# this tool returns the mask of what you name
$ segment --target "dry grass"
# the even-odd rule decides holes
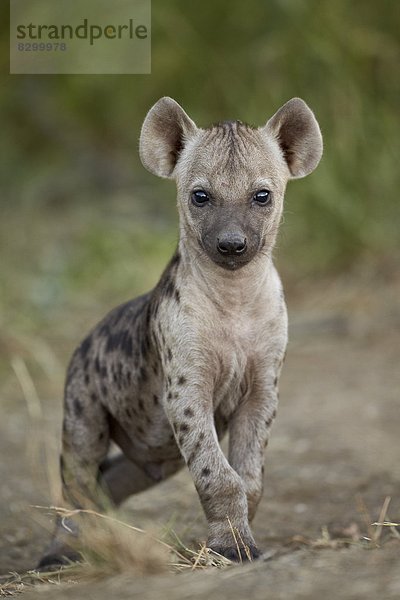
[[[30,571],[23,574],[11,573],[9,577],[0,578],[0,597],[8,597],[17,595],[36,585],[51,585],[72,584],[103,579],[120,574],[134,574],[138,576],[155,575],[167,572],[174,574],[201,569],[229,567],[234,563],[203,545],[197,550],[189,549],[179,538],[173,530],[169,529],[159,536],[121,521],[112,514],[102,514],[92,510],[69,510],[57,507],[35,507],[53,513],[65,518],[72,517],[81,521],[82,532],[79,546],[83,559],[81,563],[74,563],[51,572]],[[298,536],[292,537],[292,547],[305,546],[316,550],[329,549],[336,550],[356,544],[366,549],[378,548],[390,539],[400,540],[400,534],[397,529],[400,524],[389,520],[388,513],[391,497],[386,497],[379,512],[378,521],[373,522],[363,501],[360,496],[357,500],[358,509],[366,529],[365,534],[361,531],[359,524],[353,523],[339,531],[330,532],[327,527],[323,527],[319,538],[315,539]],[[242,541],[238,532],[232,525],[227,517],[235,544],[239,547]]]
[[[118,573],[134,572],[141,575],[162,573],[167,570],[178,571],[197,568],[216,567],[221,568],[233,563],[203,545],[198,552],[185,546],[173,530],[168,530],[161,536],[136,527],[121,520],[111,513],[105,514],[89,509],[70,510],[58,507],[36,507],[40,509],[50,510],[63,518],[69,518],[80,519],[81,534],[79,540],[79,549],[84,559],[82,563],[71,567],[80,572],[87,578],[95,578],[114,575]],[[167,543],[164,538],[173,538],[175,543]]]
[[[312,539],[299,535],[292,538],[291,542],[295,545],[304,545],[316,549],[338,549],[350,546],[356,544],[361,545],[367,549],[379,548],[390,539],[395,539],[400,540],[400,534],[397,529],[400,525],[389,520],[387,513],[391,501],[391,497],[387,496],[384,500],[379,513],[378,521],[374,522],[361,496],[356,497],[357,508],[366,529],[364,534],[357,523],[353,523],[339,531],[329,532],[328,527],[324,526],[321,531],[321,536],[316,539]],[[388,528],[390,536],[383,536],[384,527]]]
[[[164,536],[174,539],[174,543],[168,543],[158,536],[119,520],[111,514],[102,514],[92,510],[69,510],[57,507],[35,507],[57,514],[63,518],[71,517],[80,521],[81,531],[79,547],[83,560],[79,563],[72,563],[57,570],[46,572],[30,571],[24,574],[12,573],[7,578],[0,578],[0,597],[14,596],[38,584],[58,585],[62,584],[73,584],[101,579],[125,573],[140,576],[161,574],[168,571],[172,573],[210,568],[224,568],[230,566],[232,562],[203,545],[197,551],[186,547],[172,530],[167,531]]]

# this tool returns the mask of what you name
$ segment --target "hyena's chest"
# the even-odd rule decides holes
[[[238,319],[236,323],[230,322],[218,332],[220,334],[215,336],[214,349],[215,363],[210,369],[215,380],[215,385],[213,397],[214,412],[221,417],[223,421],[228,421],[243,398],[251,392],[251,388],[254,377],[254,371],[255,357],[259,354],[257,337],[256,333],[257,329],[255,323],[242,322]]]

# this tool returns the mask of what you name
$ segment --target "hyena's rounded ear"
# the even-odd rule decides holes
[[[180,153],[188,139],[196,132],[197,128],[195,124],[176,101],[168,97],[163,97],[150,109],[144,121],[141,131],[139,147],[140,158],[144,167],[152,173],[161,177],[172,177],[174,169]]]
[[[312,111],[302,99],[298,98],[293,98],[286,103],[272,116],[263,129],[268,133],[273,135],[279,144],[288,166],[292,178],[300,178],[305,176],[312,172],[316,167],[321,159],[323,148],[322,135],[317,121]]]

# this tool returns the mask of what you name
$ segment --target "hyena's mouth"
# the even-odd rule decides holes
[[[252,260],[253,256],[248,255],[241,257],[235,257],[233,256],[224,258],[218,255],[214,255],[210,257],[214,263],[223,268],[231,271],[238,270],[246,265]]]

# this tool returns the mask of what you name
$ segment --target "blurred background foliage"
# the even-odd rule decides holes
[[[324,134],[325,154],[317,171],[307,179],[289,184],[284,221],[276,255],[286,283],[344,272],[355,273],[359,267],[391,273],[399,257],[399,171],[400,141],[399,116],[400,10],[395,0],[230,0],[205,0],[195,3],[182,0],[152,0],[152,75],[134,76],[8,76],[8,17],[6,3],[2,3],[1,35],[2,87],[0,102],[2,160],[0,164],[1,206],[1,328],[28,333],[45,327],[54,336],[73,338],[107,308],[153,286],[177,243],[174,183],[155,179],[140,166],[137,149],[141,123],[148,109],[160,96],[169,95],[179,101],[199,125],[235,117],[260,126],[284,102],[295,95],[304,98],[315,112]]]

